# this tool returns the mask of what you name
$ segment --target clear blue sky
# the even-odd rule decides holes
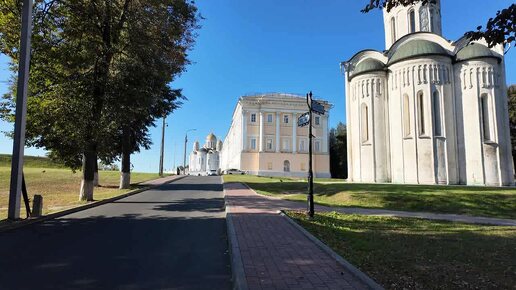
[[[190,151],[193,139],[203,143],[205,136],[211,132],[223,139],[230,125],[232,113],[238,97],[245,94],[263,92],[285,92],[303,94],[312,89],[315,95],[334,103],[334,108],[331,112],[331,127],[345,120],[344,81],[339,69],[339,63],[350,58],[355,52],[367,48],[384,50],[384,35],[381,11],[363,15],[360,10],[367,0],[263,0],[259,1],[243,0],[207,0],[197,2],[200,11],[204,18],[195,47],[190,54],[193,63],[181,77],[173,83],[174,87],[183,88],[188,101],[167,120],[165,156],[165,169],[173,168],[175,154],[176,165],[182,164],[185,131],[193,127],[198,130],[190,133],[187,151]],[[485,23],[489,17],[494,16],[497,10],[509,6],[513,1],[509,0],[477,1],[465,0],[442,0],[443,37],[455,41],[465,32]],[[151,149],[133,156],[135,171],[157,172],[159,162],[160,120],[157,128],[151,129],[154,144]],[[508,84],[516,83],[516,51],[512,50],[506,56]],[[0,94],[7,89],[4,81],[8,78],[7,59],[0,55]],[[0,153],[11,153],[12,141],[1,135],[0,140]],[[44,155],[44,151],[28,147],[26,155]],[[11,131],[12,124],[0,123],[0,131]]]

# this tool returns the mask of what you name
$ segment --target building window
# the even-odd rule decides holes
[[[304,152],[306,151],[305,144],[305,140],[300,140],[299,146],[299,150],[300,152]]]
[[[416,27],[415,13],[414,9],[411,9],[409,13],[409,33],[413,33],[417,30],[416,29],[415,25]]]
[[[410,137],[411,135],[411,126],[410,109],[410,105],[409,96],[405,94],[403,100],[403,123],[404,137]]]
[[[282,145],[283,145],[282,150],[284,151],[288,151],[290,150],[289,141],[288,139],[284,139]]]
[[[426,134],[425,114],[424,95],[422,91],[419,91],[417,95],[418,111],[418,119],[419,133],[420,135],[424,135]]]
[[[268,123],[272,123],[273,121],[273,115],[271,114],[267,114],[267,121]]]
[[[287,160],[285,160],[284,163],[284,172],[290,172],[290,162]]]
[[[267,139],[266,142],[266,148],[268,151],[272,151],[273,147],[273,140],[271,139]]]
[[[321,142],[319,141],[315,141],[315,152],[321,152]]]
[[[257,142],[256,138],[251,138],[250,146],[252,150],[256,150],[256,140]]]
[[[320,125],[320,117],[318,116],[316,116],[314,120],[315,121],[315,125]]]
[[[268,162],[267,164],[267,168],[268,170],[272,170],[272,162]]]
[[[256,123],[256,115],[257,114],[253,113],[250,115],[251,121],[250,119],[251,123]]]
[[[482,129],[483,139],[486,141],[491,141],[490,118],[490,112],[489,99],[487,94],[482,94],[480,99],[481,115],[481,119]]]
[[[363,143],[368,142],[369,140],[369,124],[368,111],[368,107],[364,102],[361,107],[361,138]]]
[[[442,136],[442,131],[441,108],[441,104],[440,95],[438,91],[433,92],[434,119],[434,135],[437,136]]]
[[[284,115],[283,118],[283,122],[286,124],[290,123],[289,122],[289,115]]]
[[[393,44],[396,40],[396,22],[394,17],[392,17],[390,23],[391,21],[391,37]]]

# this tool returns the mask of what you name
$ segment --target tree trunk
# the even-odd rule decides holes
[[[93,197],[94,185],[93,181],[94,179],[95,163],[97,163],[95,146],[91,143],[83,154],[82,178],[80,194],[79,200],[84,201],[93,201]]]
[[[96,160],[95,164],[94,175],[93,184],[95,187],[99,187],[99,180],[98,167],[98,163]]]
[[[130,130],[124,129],[122,144],[121,172],[119,189],[126,189],[130,187],[130,169],[131,141]]]

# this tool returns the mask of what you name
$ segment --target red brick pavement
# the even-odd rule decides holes
[[[282,216],[277,213],[278,208],[285,208],[284,201],[270,200],[255,194],[242,184],[224,184],[226,203],[233,222],[246,278],[249,289],[369,289],[366,285],[356,278],[347,270],[291,224]],[[290,204],[286,207],[291,208],[296,204],[299,209],[300,203]]]

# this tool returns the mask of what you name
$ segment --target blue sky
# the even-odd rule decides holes
[[[366,0],[263,0],[259,1],[243,0],[198,0],[197,5],[204,18],[197,42],[190,54],[193,63],[184,74],[173,83],[174,88],[183,88],[188,99],[181,108],[167,119],[165,157],[165,170],[182,163],[185,131],[194,128],[198,130],[189,133],[188,152],[194,139],[203,142],[206,135],[212,132],[223,139],[230,125],[233,110],[239,96],[252,93],[271,92],[283,92],[304,94],[310,90],[317,96],[330,101],[334,106],[330,116],[331,127],[345,120],[344,81],[339,69],[339,63],[350,58],[355,52],[367,48],[384,50],[384,32],[381,11],[365,14],[359,13]],[[443,34],[446,39],[455,40],[462,36],[464,32],[484,23],[500,9],[509,6],[513,1],[507,0],[479,1],[463,0],[442,0]],[[132,160],[136,171],[158,172],[161,131],[159,126],[150,130],[154,144],[151,149],[134,155]],[[516,50],[506,54],[507,80],[509,84],[516,83]],[[6,57],[0,54],[0,93],[5,92],[9,74]],[[0,139],[0,153],[12,153],[12,141],[2,135]],[[26,155],[45,155],[42,149],[26,148]],[[12,124],[0,122],[0,131],[12,131]]]

